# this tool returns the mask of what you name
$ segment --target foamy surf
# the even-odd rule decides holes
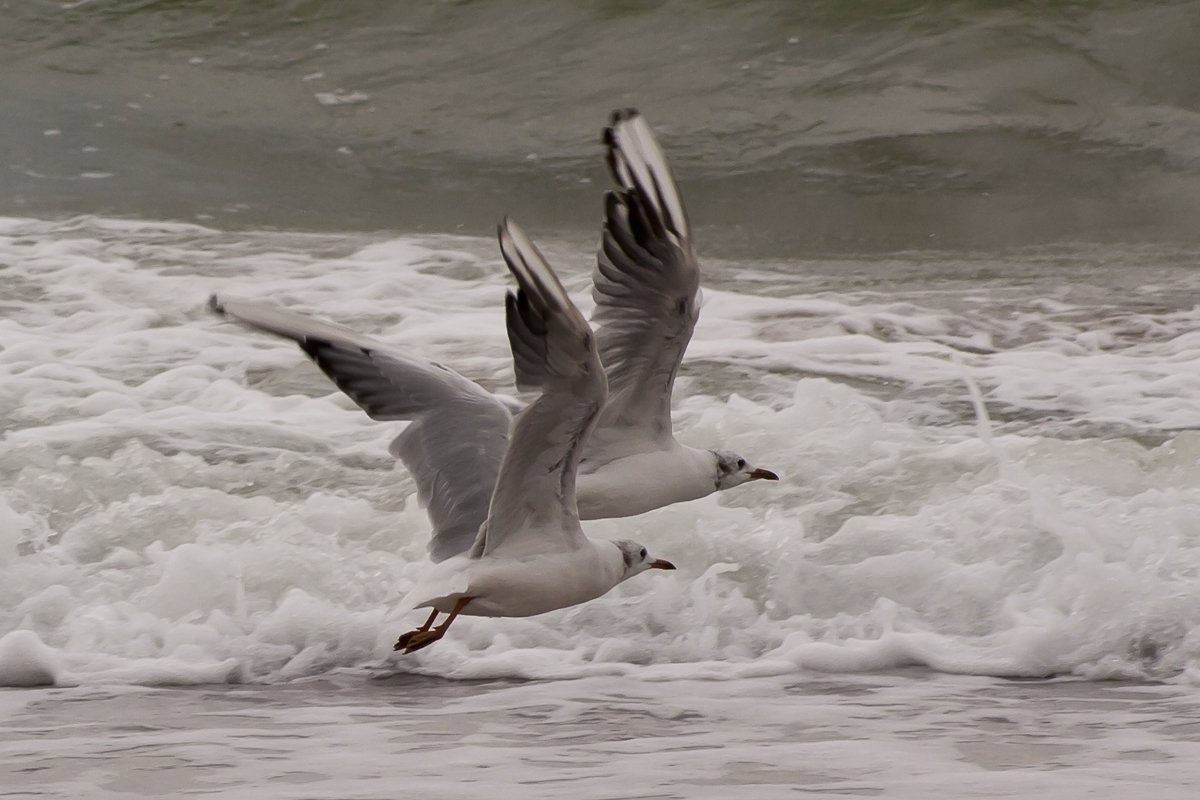
[[[422,569],[428,524],[407,476],[385,452],[397,426],[371,422],[294,349],[213,319],[202,306],[213,289],[267,299],[327,317],[448,364],[491,388],[512,391],[501,299],[507,282],[490,239],[219,232],[191,225],[83,218],[65,221],[0,220],[0,302],[0,685],[275,683],[350,670],[372,674],[415,672],[461,678],[553,678],[619,675],[654,681],[886,670],[909,665],[976,675],[1199,680],[1200,448],[1198,393],[1197,281],[1168,254],[1126,253],[1124,262],[1157,270],[1130,300],[1101,290],[1106,279],[1124,291],[1120,269],[1095,271],[1092,286],[1073,279],[1089,252],[986,261],[992,282],[930,281],[902,263],[706,264],[707,303],[677,391],[677,427],[690,445],[722,442],[781,474],[779,485],[748,487],[632,519],[591,522],[590,534],[643,540],[679,565],[677,573],[642,577],[585,606],[521,620],[462,619],[438,646],[406,658],[390,653],[391,641],[414,622],[389,613]],[[586,295],[591,254],[561,243],[548,249],[574,295]],[[948,255],[936,267],[949,275],[981,267]],[[992,420],[981,420],[971,404],[970,382],[979,386]]]

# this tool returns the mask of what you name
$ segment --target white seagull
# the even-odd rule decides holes
[[[607,382],[591,330],[536,247],[516,225],[507,220],[498,229],[501,251],[520,288],[506,297],[506,317],[517,382],[521,389],[541,389],[541,395],[515,417],[485,519],[469,549],[439,562],[425,572],[403,602],[403,608],[433,608],[424,625],[401,636],[394,647],[409,654],[440,639],[457,616],[529,616],[599,598],[622,581],[649,569],[675,569],[670,562],[649,557],[646,548],[633,541],[592,540],[582,532],[574,488],[582,451],[606,400]],[[439,626],[433,626],[439,612],[449,615]],[[435,530],[434,539],[446,534]]]
[[[686,214],[664,156],[647,122],[634,110],[616,111],[604,136],[610,169],[619,188],[606,194],[605,221],[593,279],[598,352],[607,372],[610,393],[593,435],[587,439],[579,466],[578,505],[581,519],[625,517],[761,479],[777,480],[775,473],[749,465],[744,458],[727,450],[691,448],[675,440],[671,416],[671,395],[676,373],[697,321],[700,303],[699,270]],[[478,385],[443,365],[415,358],[354,331],[266,304],[213,295],[208,302],[213,311],[246,326],[295,341],[311,359],[373,419],[410,421],[389,448],[415,478],[418,498],[429,513],[436,533],[429,548],[432,560],[441,561],[470,547],[484,518],[508,442],[513,408]]]
[[[615,111],[604,133],[609,169],[619,189],[607,193],[601,243],[593,276],[593,297],[597,305],[592,317],[611,392],[580,466],[582,484],[588,488],[579,501],[584,519],[629,516],[673,503],[695,499],[757,479],[779,480],[774,472],[754,467],[730,450],[693,448],[676,441],[670,412],[674,380],[698,319],[700,303],[700,272],[686,213],[663,153],[645,119],[633,108]]]

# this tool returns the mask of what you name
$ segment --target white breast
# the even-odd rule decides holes
[[[716,459],[710,451],[691,448],[674,443],[673,449],[632,454],[597,465],[582,464],[577,479],[577,499],[581,519],[615,518],[636,515],[667,505],[703,497],[716,490]]]
[[[584,548],[568,552],[536,555],[526,558],[499,558],[487,556],[477,559],[459,556],[441,562],[428,571],[430,581],[422,580],[410,595],[413,607],[431,607],[448,614],[458,599],[465,597],[474,598],[460,613],[475,616],[513,617],[530,616],[588,601],[604,594],[620,582],[624,574],[624,560],[620,550],[611,542],[590,540]]]

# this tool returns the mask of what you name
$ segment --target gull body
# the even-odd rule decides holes
[[[673,441],[667,447],[620,456],[595,467],[594,471],[584,472],[591,464],[584,462],[580,467],[578,503],[581,519],[619,518],[645,513],[666,505],[663,498],[669,498],[669,503],[683,502],[700,498],[717,490],[716,465],[717,455],[712,451],[690,448]]]
[[[624,579],[625,562],[619,545],[614,542],[589,539],[582,548],[565,553],[536,554],[525,557],[473,559],[466,555],[459,555],[432,565],[421,577],[400,604],[405,608],[429,607],[448,615],[463,598],[472,598],[461,614],[494,617],[527,617],[582,603],[601,596]]]

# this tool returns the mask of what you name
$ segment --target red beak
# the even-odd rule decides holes
[[[764,469],[755,469],[748,475],[751,480],[759,479],[774,480],[779,480],[778,475],[771,471]]]
[[[663,559],[656,559],[650,563],[649,567],[653,569],[671,570],[675,570],[676,568],[674,564]]]

